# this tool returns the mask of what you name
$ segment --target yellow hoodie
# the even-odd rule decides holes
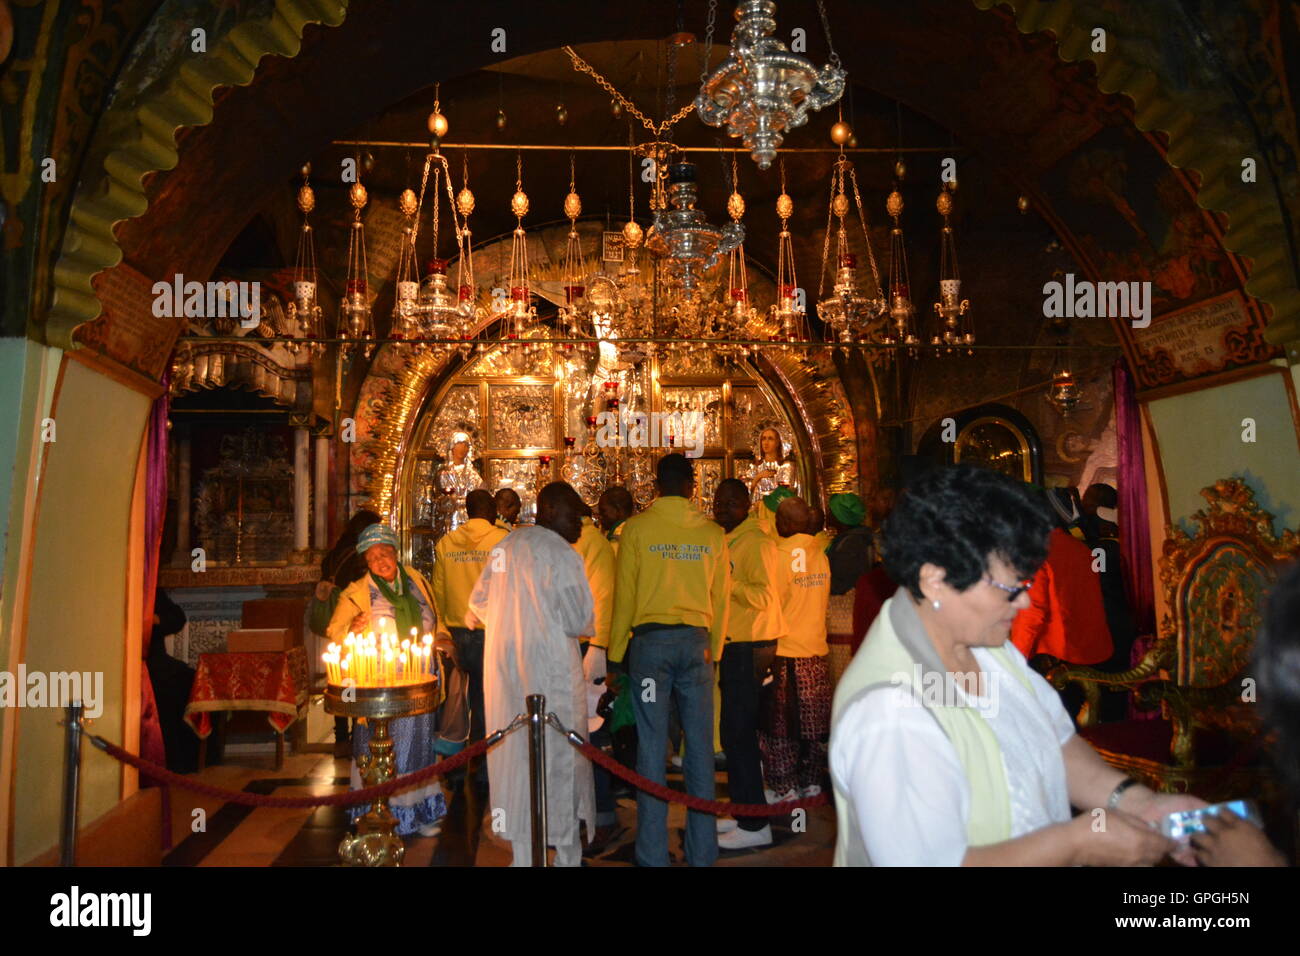
[[[573,546],[582,558],[588,582],[592,592],[594,604],[595,633],[591,641],[593,646],[608,648],[610,620],[612,614],[616,568],[614,550],[589,517],[583,517],[580,539]]]
[[[482,518],[472,518],[440,539],[436,545],[432,587],[438,618],[439,634],[450,637],[449,627],[464,627],[469,597],[490,557],[492,549],[509,533]]]
[[[611,625],[608,659],[615,663],[624,659],[632,627],[647,623],[704,627],[710,630],[713,661],[720,655],[727,626],[730,583],[730,559],[723,529],[681,496],[658,497],[645,511],[626,520],[618,552],[613,619]]]
[[[779,572],[778,544],[764,532],[752,514],[726,535],[732,570],[729,622],[726,637],[727,642],[741,642],[774,640],[783,636],[786,629],[784,617],[777,595]]]
[[[786,657],[826,656],[828,652],[826,616],[830,593],[830,570],[828,558],[817,546],[813,535],[795,534],[778,541],[779,559],[778,595],[786,621],[786,634],[778,640],[777,654]]]

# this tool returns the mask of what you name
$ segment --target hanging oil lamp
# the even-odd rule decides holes
[[[316,341],[322,333],[321,324],[322,312],[317,298],[318,282],[313,231],[308,218],[315,206],[315,193],[309,181],[311,166],[307,163],[302,170],[304,181],[297,194],[297,205],[303,216],[293,274],[293,297],[285,309],[288,327],[282,333],[311,341],[307,347],[315,354],[323,350],[323,345]],[[296,353],[300,347],[299,342],[288,343],[290,351]]]
[[[961,285],[954,239],[950,219],[952,208],[952,194],[947,188],[941,190],[936,201],[936,207],[943,219],[941,234],[940,297],[934,304],[934,309],[941,322],[941,327],[932,337],[931,345],[973,345],[975,340],[969,300],[960,297]]]
[[[878,295],[874,297],[862,289],[858,274],[858,257],[852,250],[846,220],[853,208],[848,192],[851,187],[857,205],[864,246],[876,290],[880,288],[879,275],[853,166],[841,153],[833,169],[827,231],[823,247],[828,252],[831,247],[830,227],[835,223],[835,279],[830,295],[822,299],[819,286],[818,315],[827,326],[829,340],[844,343],[869,340],[879,335],[879,321],[885,310],[885,301]],[[824,259],[822,269],[822,282],[831,264]]]
[[[373,339],[373,331],[368,290],[364,227],[362,219],[362,211],[368,201],[368,192],[359,180],[350,187],[349,200],[355,212],[349,235],[348,256],[344,296],[340,311],[339,337],[345,340],[342,351],[347,352],[352,342]],[[370,355],[370,347],[366,347],[366,355]]]

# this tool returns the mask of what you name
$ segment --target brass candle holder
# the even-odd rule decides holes
[[[332,715],[366,719],[370,728],[369,753],[358,761],[363,784],[369,788],[394,779],[395,760],[388,722],[394,718],[413,716],[431,711],[437,706],[438,680],[434,677],[427,681],[393,686],[360,686],[327,684],[324,697],[325,710]],[[406,848],[396,832],[396,819],[390,809],[388,797],[381,797],[372,803],[368,812],[356,821],[357,832],[344,838],[339,844],[339,856],[344,865],[373,867],[384,866],[400,866]]]

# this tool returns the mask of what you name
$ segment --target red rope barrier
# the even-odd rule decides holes
[[[433,777],[451,772],[488,749],[488,740],[480,741],[445,760],[373,787],[324,796],[280,797],[228,790],[181,775],[142,759],[95,735],[88,735],[93,743],[110,756],[141,771],[163,783],[233,803],[255,806],[287,808],[308,808],[320,806],[353,805],[370,802],[424,782]]]
[[[590,760],[637,788],[666,801],[683,804],[692,809],[716,815],[730,815],[738,817],[772,817],[788,815],[796,808],[810,808],[826,805],[831,797],[824,792],[816,796],[773,804],[741,804],[722,801],[707,800],[677,791],[653,781],[627,768],[612,757],[587,741],[579,743],[566,735],[566,739]]]
[[[95,735],[88,735],[92,742],[110,756],[166,784],[233,803],[254,806],[286,808],[305,808],[366,803],[422,783],[430,778],[451,772],[488,749],[490,740],[479,741],[446,760],[373,787],[324,796],[281,797],[229,790],[199,781],[144,760]],[[704,799],[680,792],[655,782],[625,767],[609,755],[585,740],[580,743],[565,734],[565,739],[590,760],[637,788],[666,801],[683,804],[692,809],[716,815],[730,815],[738,817],[774,817],[788,815],[797,808],[812,808],[828,804],[830,797],[826,792],[813,797],[774,804],[742,804]]]

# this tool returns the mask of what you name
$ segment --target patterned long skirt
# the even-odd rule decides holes
[[[389,726],[393,741],[396,776],[401,776],[431,765],[440,759],[434,750],[435,714],[430,713],[409,717],[392,719]],[[447,813],[446,801],[439,778],[435,777],[422,786],[393,794],[390,798],[390,809],[398,821],[397,834],[407,836],[442,819]],[[370,736],[370,727],[358,720],[353,733],[354,759],[351,770],[351,787],[355,790],[363,786],[355,758],[367,753]],[[370,810],[369,803],[348,807],[349,819],[354,822]]]
[[[779,797],[793,790],[800,792],[814,786],[821,787],[826,773],[832,690],[826,657],[786,657],[778,655],[773,664],[773,680],[764,689],[763,712],[759,740],[762,753],[766,786]]]

